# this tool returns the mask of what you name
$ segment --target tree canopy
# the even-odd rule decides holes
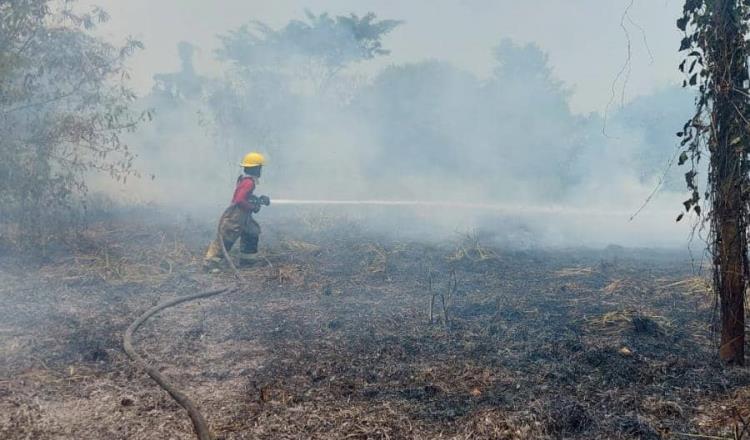
[[[221,47],[217,52],[218,58],[249,68],[280,66],[299,58],[317,61],[334,69],[340,68],[351,63],[391,53],[383,45],[382,38],[397,27],[401,22],[397,20],[378,20],[373,12],[360,17],[355,14],[333,17],[326,13],[318,15],[306,10],[306,20],[293,20],[277,31],[260,21],[251,23],[220,37]]]

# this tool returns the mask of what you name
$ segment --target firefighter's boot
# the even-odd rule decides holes
[[[204,259],[203,264],[203,268],[204,272],[211,273],[219,273],[223,264],[223,259],[216,257],[213,258],[208,258]]]
[[[239,266],[245,268],[254,266],[257,261],[256,255],[258,250],[259,235],[244,233],[240,240],[240,245]]]
[[[249,268],[255,266],[257,262],[257,257],[253,254],[247,254],[241,253],[239,256],[238,267],[243,268]]]

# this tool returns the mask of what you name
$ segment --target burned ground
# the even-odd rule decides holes
[[[680,438],[685,433],[731,438],[749,416],[750,370],[723,368],[715,360],[715,340],[709,327],[714,315],[713,299],[696,271],[699,263],[680,253],[611,247],[605,250],[512,250],[495,247],[472,237],[437,244],[391,240],[352,225],[306,224],[304,228],[273,224],[266,229],[264,257],[256,267],[244,270],[242,287],[224,295],[179,306],[150,319],[137,335],[136,348],[197,402],[219,439],[346,438],[643,438]],[[212,233],[211,226],[182,221],[160,226],[145,220],[139,223],[104,222],[90,226],[76,252],[57,253],[44,263],[24,261],[5,248],[0,268],[0,437],[12,439],[96,438],[192,438],[192,428],[183,410],[128,360],[120,345],[124,329],[145,310],[162,300],[234,281],[229,273],[209,277],[199,271],[200,256]],[[443,314],[440,294],[449,294],[453,273],[457,282]],[[436,299],[433,323],[429,323],[430,279]]]

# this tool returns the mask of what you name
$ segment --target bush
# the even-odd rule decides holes
[[[91,172],[104,172],[121,182],[136,174],[132,165],[134,156],[120,138],[123,133],[134,128],[150,114],[131,111],[131,104],[136,95],[126,87],[127,73],[124,63],[134,51],[142,47],[139,41],[129,40],[120,48],[91,35],[95,26],[109,18],[103,10],[96,8],[87,13],[77,13],[73,0],[10,0],[0,3],[0,205],[2,212],[0,219],[4,230],[17,231],[15,242],[24,247],[43,248],[67,229],[59,220],[70,217],[85,206],[86,178]]]

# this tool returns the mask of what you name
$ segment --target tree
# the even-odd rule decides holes
[[[195,72],[193,60],[193,56],[196,49],[192,44],[183,41],[178,44],[178,51],[181,62],[181,68],[179,72],[158,74],[154,75],[154,85],[152,93],[155,97],[174,102],[181,100],[187,100],[199,97],[203,91],[207,80]]]
[[[612,136],[607,140],[611,142],[624,138],[627,148],[632,149],[634,169],[638,171],[638,177],[641,182],[650,185],[654,178],[662,179],[660,187],[671,192],[680,192],[684,187],[684,178],[679,167],[668,166],[677,158],[673,133],[667,127],[681,125],[691,114],[690,108],[693,98],[693,94],[677,85],[658,90],[652,94],[636,97],[608,116],[607,130]],[[601,131],[602,121],[596,120],[596,130]]]
[[[13,222],[27,240],[21,240],[22,244],[45,244],[59,227],[61,211],[73,209],[79,195],[86,194],[86,175],[96,170],[122,181],[134,173],[132,165],[133,156],[119,137],[123,132],[132,129],[148,115],[131,112],[130,105],[136,96],[123,84],[128,75],[124,62],[141,44],[133,39],[121,47],[115,47],[93,36],[90,30],[109,18],[105,12],[97,8],[88,13],[77,13],[72,0],[9,0],[0,2],[0,203],[3,208],[2,222]]]
[[[580,177],[580,172],[576,171],[577,159],[585,142],[585,118],[573,114],[569,107],[570,92],[552,73],[547,54],[534,44],[518,44],[505,38],[495,49],[496,66],[490,79],[484,86],[481,95],[484,101],[477,117],[487,126],[486,137],[488,145],[477,157],[499,174],[515,173],[515,169],[523,170],[524,175],[533,177],[535,184],[541,191],[537,196],[541,199],[555,200],[562,196]],[[488,175],[494,173],[492,169],[485,169]]]
[[[696,167],[705,153],[709,155],[708,180],[705,196],[709,210],[707,217],[710,230],[710,248],[713,255],[714,275],[714,288],[719,297],[721,329],[720,359],[729,364],[744,365],[745,327],[744,303],[748,277],[747,231],[749,214],[750,186],[750,164],[747,159],[750,148],[749,120],[750,116],[750,79],[748,75],[748,58],[750,47],[745,37],[749,32],[750,4],[741,0],[686,0],[684,7],[684,14],[677,22],[678,28],[686,33],[679,49],[688,53],[679,68],[687,77],[683,86],[697,86],[696,113],[678,134],[685,149],[680,158],[680,164],[688,162],[693,166],[685,175],[688,188],[692,191],[691,198],[684,202],[686,210],[701,214],[700,195],[696,179]]]
[[[247,25],[220,37],[223,46],[216,53],[221,60],[228,61],[243,69],[270,69],[280,71],[292,71],[292,74],[302,75],[315,82],[318,87],[325,87],[345,66],[361,61],[389,54],[389,51],[383,48],[382,38],[396,28],[402,22],[395,20],[377,20],[377,16],[372,12],[360,17],[355,14],[333,17],[324,12],[318,16],[306,10],[307,21],[296,20],[290,21],[283,29],[275,30],[260,22],[253,22],[254,30]]]
[[[287,142],[313,108],[319,109],[334,100],[343,105],[344,101],[325,94],[345,67],[390,53],[383,46],[382,38],[401,23],[395,20],[378,20],[373,12],[361,17],[354,14],[333,17],[325,13],[318,15],[306,12],[306,20],[293,20],[281,29],[276,30],[263,23],[255,22],[221,36],[221,46],[217,51],[217,57],[229,65],[227,77],[215,84],[207,98],[217,135],[230,157],[240,156],[251,144],[272,151]],[[334,98],[325,103],[325,98]]]
[[[372,136],[381,148],[371,153],[375,156],[368,166],[369,177],[393,179],[416,172],[423,174],[458,175],[465,178],[462,167],[456,165],[466,163],[465,153],[472,148],[473,142],[466,142],[466,138],[473,139],[467,129],[476,118],[475,110],[481,83],[472,75],[444,62],[432,61],[423,61],[417,63],[389,66],[377,75],[370,84],[361,89],[351,104],[351,112],[374,128]]]

